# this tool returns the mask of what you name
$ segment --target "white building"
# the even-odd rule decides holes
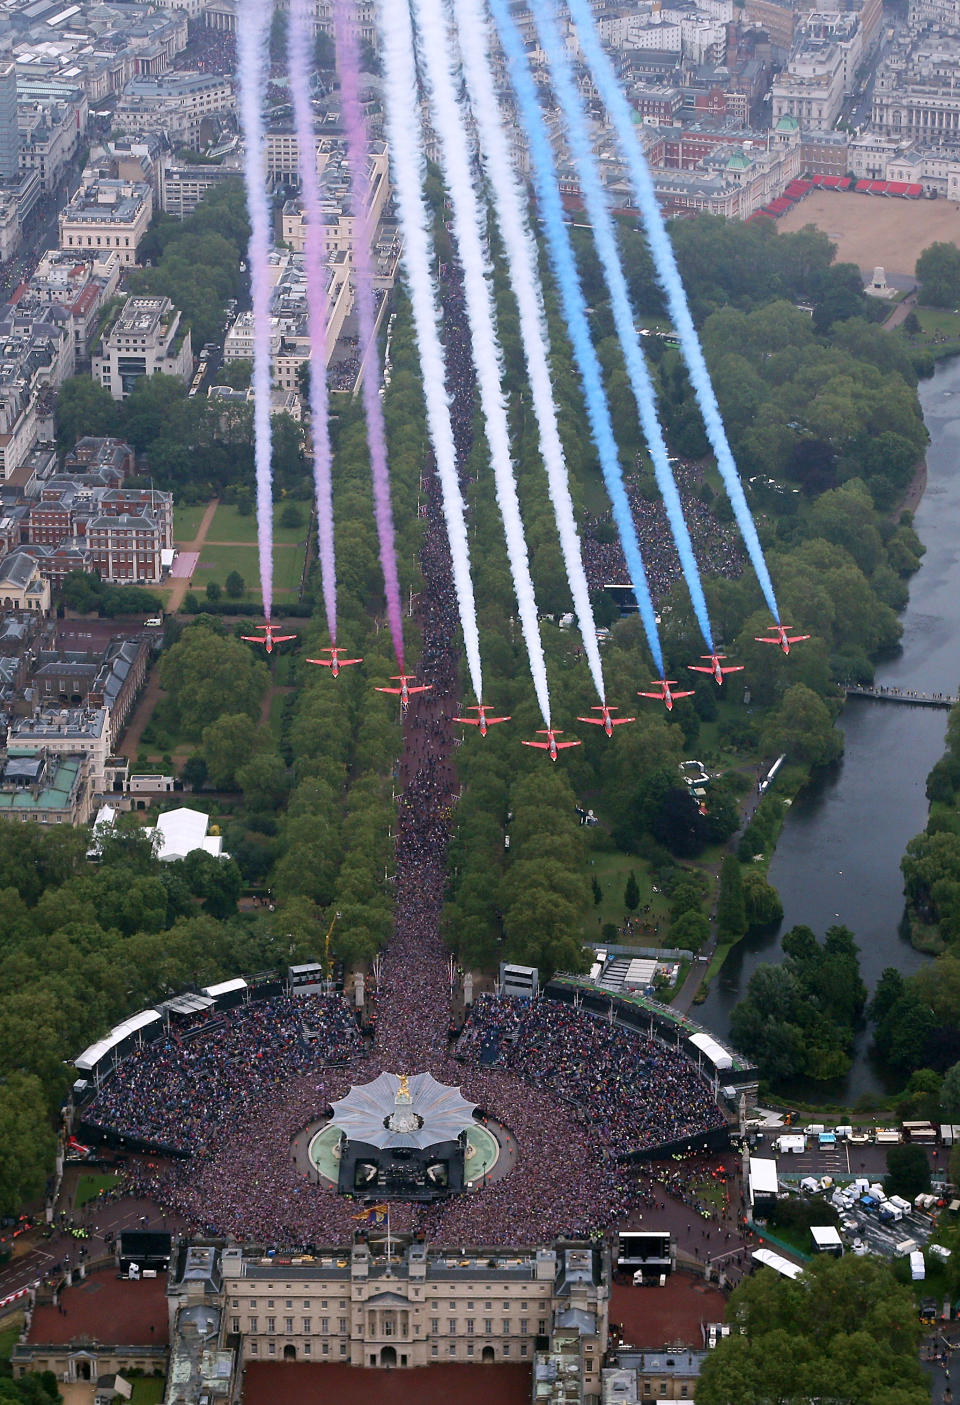
[[[127,299],[112,325],[103,334],[92,358],[92,376],[118,400],[124,400],[141,377],[160,373],[188,381],[194,369],[190,330],[180,331],[181,314],[166,296],[135,296]]]
[[[160,815],[155,829],[144,831],[149,835],[155,836],[155,852],[160,861],[174,861],[185,858],[189,853],[201,850],[215,857],[229,857],[223,853],[221,836],[208,834],[209,818],[206,814],[187,807],[180,807]]]
[[[153,214],[153,192],[147,183],[95,178],[83,187],[69,204],[61,211],[59,219],[60,248],[80,252],[98,252],[117,251],[124,266],[135,266],[138,247],[148,228]]]

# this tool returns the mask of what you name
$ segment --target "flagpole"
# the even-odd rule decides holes
[[[391,1229],[390,1213],[391,1207],[389,1199],[387,1205],[387,1276],[391,1273],[392,1252]]]

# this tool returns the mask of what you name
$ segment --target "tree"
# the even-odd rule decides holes
[[[24,1202],[39,1196],[43,1189],[48,1168],[52,1163],[56,1142],[52,1127],[47,1118],[44,1091],[39,1079],[31,1074],[13,1071],[0,1081],[0,1214],[9,1215],[18,1213]]]
[[[639,905],[640,897],[640,892],[636,877],[634,870],[631,869],[625,886],[624,899],[625,908],[631,913],[635,912]]]
[[[756,870],[749,870],[743,876],[743,895],[748,928],[757,929],[772,927],[781,921],[783,916],[783,907],[776,888],[768,882],[762,873]]]
[[[930,1168],[926,1153],[922,1146],[911,1144],[903,1144],[890,1147],[887,1153],[887,1175],[884,1181],[884,1187],[888,1196],[897,1194],[913,1202],[918,1195],[929,1192],[931,1183]]]
[[[940,1108],[943,1120],[948,1123],[960,1123],[960,1062],[949,1067],[944,1075],[940,1092]]]
[[[113,436],[119,432],[121,408],[106,389],[88,375],[67,377],[58,389],[55,409],[58,441],[62,448],[71,448],[82,435]]]
[[[239,599],[243,595],[245,588],[245,583],[244,579],[236,570],[232,570],[227,576],[225,583],[226,594],[232,599]]]
[[[596,876],[594,875],[591,882],[594,905],[598,906],[602,903],[603,897],[603,890]]]
[[[764,730],[765,741],[771,751],[787,753],[791,759],[812,766],[820,766],[836,760],[842,752],[843,741],[824,702],[806,685],[798,683],[788,688],[780,705],[768,716]]]
[[[922,252],[916,264],[916,276],[921,285],[920,300],[924,305],[955,308],[960,302],[960,250],[952,242],[934,242]]]
[[[205,758],[199,754],[194,754],[188,758],[181,769],[181,778],[185,784],[190,786],[195,794],[202,790],[208,774],[208,767]]]
[[[717,924],[718,936],[721,941],[735,941],[747,931],[747,918],[742,876],[739,862],[734,855],[727,855],[724,859],[721,867],[719,895],[717,909]]]
[[[929,1405],[929,1384],[916,1356],[921,1330],[912,1293],[898,1283],[890,1265],[878,1258],[847,1255],[840,1259],[819,1255],[797,1280],[787,1280],[766,1269],[741,1282],[728,1303],[727,1319],[742,1328],[720,1341],[704,1362],[697,1383],[697,1405],[728,1405],[734,1400],[762,1405],[806,1399],[831,1400],[837,1405]]]
[[[215,603],[221,598],[221,586],[216,581],[208,581],[205,592],[208,600]]]
[[[303,519],[301,510],[297,503],[288,501],[284,506],[280,514],[279,520],[279,524],[282,528],[289,529],[294,529],[298,528],[302,525]]]
[[[259,716],[261,699],[268,679],[265,663],[238,639],[223,637],[204,619],[184,630],[180,638],[163,656],[158,667],[160,682],[169,694],[169,705],[178,723],[191,735],[198,736],[203,729],[225,713],[242,713],[252,719]]]
[[[226,713],[202,730],[203,757],[211,785],[216,789],[231,790],[239,785],[239,770],[259,756],[270,742],[258,723],[245,713]]]

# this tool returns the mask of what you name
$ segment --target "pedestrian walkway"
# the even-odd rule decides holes
[[[192,541],[183,545],[179,554],[183,557],[192,557],[191,573],[195,568],[210,529],[216,510],[219,505],[219,498],[214,498],[207,506],[201,519],[196,535]],[[190,584],[191,576],[182,576],[178,573],[175,577],[171,572],[173,584],[167,599],[167,613],[176,614],[181,609]]]

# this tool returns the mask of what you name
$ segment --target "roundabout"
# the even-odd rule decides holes
[[[430,1073],[409,1076],[384,1072],[370,1083],[352,1087],[347,1095],[332,1104],[330,1118],[307,1127],[291,1144],[295,1162],[305,1154],[309,1177],[322,1187],[345,1194],[395,1198],[431,1199],[477,1189],[507,1174],[515,1159],[515,1148],[506,1130],[477,1115],[477,1108],[463,1099],[458,1088],[440,1083]]]

